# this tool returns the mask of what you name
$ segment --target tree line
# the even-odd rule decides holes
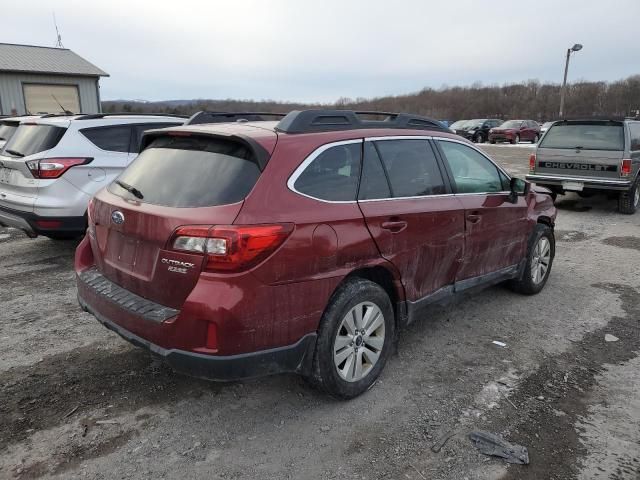
[[[520,118],[533,119],[541,122],[556,119],[558,115],[561,88],[558,84],[542,83],[536,79],[514,84],[485,86],[479,83],[463,87],[425,88],[416,93],[367,99],[340,98],[333,104],[308,104],[262,100],[211,100],[203,99],[195,100],[148,102],[130,101],[102,101],[103,111],[110,112],[164,113],[189,115],[200,110],[228,112],[287,112],[295,109],[316,108],[339,108],[371,111],[408,112],[443,120],[451,120],[477,118],[498,118],[505,119]],[[611,116],[631,116],[640,114],[640,74],[612,82],[595,82],[579,81],[567,85],[565,101],[565,113],[567,117]]]

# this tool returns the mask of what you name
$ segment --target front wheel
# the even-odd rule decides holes
[[[482,135],[480,134],[479,133],[476,137],[475,142],[478,143],[484,143],[484,140]]]
[[[548,225],[542,224],[537,224],[533,232],[529,242],[525,268],[520,279],[512,280],[509,284],[510,288],[520,293],[530,295],[539,293],[544,287],[550,274],[555,254],[555,240],[553,231]]]
[[[533,137],[532,141],[532,144],[537,144],[539,140],[539,136],[537,134]]]
[[[618,209],[620,213],[627,214],[634,214],[637,210],[640,205],[640,175],[634,183],[630,190],[626,192],[621,193],[618,198]]]
[[[358,396],[371,387],[379,375],[391,353],[395,332],[394,314],[391,302],[385,290],[377,284],[365,279],[351,279],[340,287],[333,296],[322,318],[318,334],[312,372],[308,379],[313,385],[335,397],[346,399]]]

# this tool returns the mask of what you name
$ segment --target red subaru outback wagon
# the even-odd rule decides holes
[[[385,114],[381,117],[341,110],[292,111],[278,122],[259,121],[190,125],[147,132],[140,156],[107,188],[97,194],[89,207],[88,233],[78,247],[75,260],[80,305],[120,336],[163,357],[177,371],[212,380],[231,380],[281,372],[299,372],[324,391],[342,398],[355,397],[371,386],[389,358],[398,329],[422,316],[426,306],[484,286],[506,281],[516,290],[529,295],[541,291],[550,273],[555,251],[553,229],[556,212],[549,194],[531,189],[528,183],[511,177],[473,144],[449,133],[433,120],[406,114]]]

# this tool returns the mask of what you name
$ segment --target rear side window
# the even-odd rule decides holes
[[[2,140],[6,141],[10,139],[13,134],[14,134],[18,127],[18,124],[10,123],[1,123],[0,126],[0,140]]]
[[[143,197],[141,202],[170,207],[204,207],[235,203],[243,200],[253,187],[261,174],[252,151],[244,145],[237,142],[209,137],[167,137],[158,138],[152,141],[118,178],[122,182],[139,190]],[[133,197],[129,192],[114,182],[109,187],[109,191],[125,198]]]
[[[294,189],[303,194],[319,199],[330,201],[355,201],[359,179],[362,142],[349,144],[332,146],[318,155],[305,169],[294,182]]]
[[[361,200],[390,198],[392,196],[387,179],[378,154],[376,148],[372,142],[365,142],[362,174],[358,198]]]
[[[17,129],[11,139],[6,143],[3,151],[10,155],[19,156],[26,156],[48,150],[56,146],[66,131],[65,128],[55,126],[39,124],[21,124]]]
[[[377,148],[380,155],[385,169],[388,175],[393,197],[409,197],[442,194],[446,193],[443,177],[439,169],[435,155],[429,143],[425,140],[387,140],[375,142]]]
[[[629,123],[630,139],[630,150],[635,151],[640,150],[640,122],[635,122],[633,123]]]
[[[539,146],[541,148],[572,149],[619,151],[624,150],[624,132],[622,124],[606,124],[586,123],[582,124],[570,123],[566,124],[560,123],[552,126],[547,132]]]
[[[99,148],[103,150],[118,152],[129,152],[129,148],[131,139],[131,129],[130,125],[122,126],[114,126],[90,128],[81,130],[81,133],[95,145]]]

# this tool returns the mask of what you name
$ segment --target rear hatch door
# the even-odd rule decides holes
[[[171,249],[172,237],[178,227],[193,225],[228,225],[233,223],[241,209],[245,196],[250,192],[262,171],[255,157],[255,145],[250,145],[235,138],[220,136],[187,136],[184,132],[155,136],[136,159],[109,187],[96,195],[91,212],[92,248],[98,269],[109,279],[124,288],[143,297],[166,306],[179,309],[195,285],[202,269],[204,256]]]
[[[536,152],[535,174],[539,174],[591,178],[620,179],[620,166],[624,151],[624,130],[622,122],[608,121],[567,121],[557,123],[552,126],[543,138]]]
[[[56,146],[67,130],[65,124],[55,125],[35,123],[22,123],[5,145],[0,154],[0,204],[12,209],[24,211],[33,211],[34,204],[37,197],[40,180],[35,179],[27,164],[29,161],[45,157],[48,151]]]

